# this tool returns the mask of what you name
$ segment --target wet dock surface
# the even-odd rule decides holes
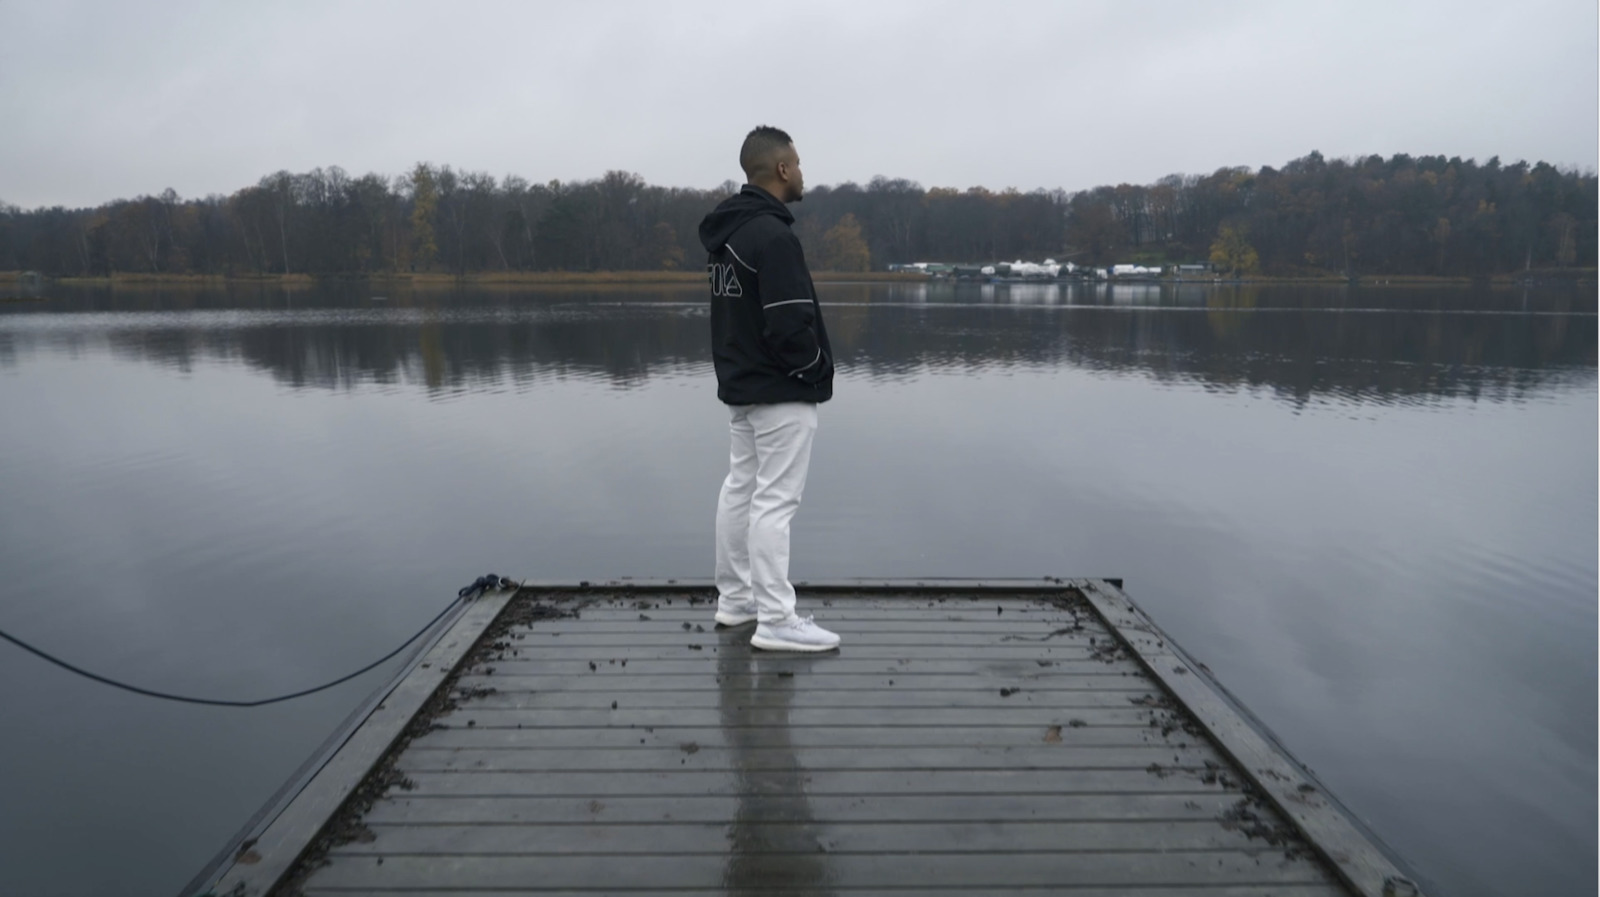
[[[976,895],[1024,894],[1326,897],[1351,893],[1074,591],[1048,595],[943,594],[802,596],[802,610],[844,637],[841,651],[817,655],[774,654],[749,648],[752,627],[716,629],[706,591],[645,594],[523,594],[514,599],[434,708],[379,771],[386,786],[336,822],[323,846],[279,892],[313,895],[579,894]]]

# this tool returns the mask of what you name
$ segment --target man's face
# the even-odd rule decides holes
[[[803,200],[803,180],[798,153],[792,143],[785,150],[779,164],[787,177],[785,184],[785,196],[781,197],[782,201],[786,203],[797,202]]]

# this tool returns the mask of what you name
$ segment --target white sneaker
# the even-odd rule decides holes
[[[732,609],[726,609],[720,602],[714,618],[716,623],[723,626],[732,627],[740,626],[758,620],[757,611],[754,604]]]
[[[751,645],[765,650],[816,652],[832,650],[838,647],[841,641],[840,636],[815,624],[811,616],[793,617],[786,621],[774,624],[760,623],[751,639]]]

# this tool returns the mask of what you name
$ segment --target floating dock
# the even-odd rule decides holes
[[[763,652],[748,646],[751,627],[714,627],[714,588],[700,583],[650,582],[528,586],[467,604],[393,684],[374,698],[188,892],[222,897],[532,895],[1034,895],[1204,897],[1405,897],[1419,893],[1386,850],[1110,580],[801,583],[801,609],[844,637],[840,651],[806,655]]]

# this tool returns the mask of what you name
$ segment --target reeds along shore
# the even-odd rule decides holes
[[[700,284],[706,277],[701,271],[615,271],[555,272],[490,272],[459,275],[440,273],[397,274],[393,273],[343,274],[245,274],[221,275],[142,273],[119,273],[108,276],[84,277],[47,277],[42,280],[71,285],[105,285],[258,283],[298,285],[345,281],[354,282],[395,283],[416,287],[473,285],[477,286],[628,285]],[[812,272],[816,282],[926,282],[924,275],[884,272]],[[0,272],[0,281],[17,281],[31,277],[30,272]]]
[[[704,281],[704,273],[695,270],[661,271],[530,272],[526,271],[487,272],[458,275],[445,273],[257,274],[210,275],[126,272],[94,277],[40,277],[30,272],[0,271],[0,284],[38,280],[78,286],[199,285],[242,283],[309,286],[320,283],[341,282],[391,283],[418,288],[554,286],[645,286],[698,284]],[[1567,269],[1521,272],[1481,278],[1410,275],[1372,275],[1359,278],[1360,285],[1467,285],[1475,283],[1514,285],[1532,280],[1542,284],[1596,282],[1596,269]],[[925,274],[895,272],[841,272],[817,271],[812,274],[817,283],[925,283],[932,282]],[[1349,284],[1349,279],[1337,275],[1296,277],[1247,275],[1227,283],[1270,283]],[[1187,283],[1207,283],[1204,279]]]

